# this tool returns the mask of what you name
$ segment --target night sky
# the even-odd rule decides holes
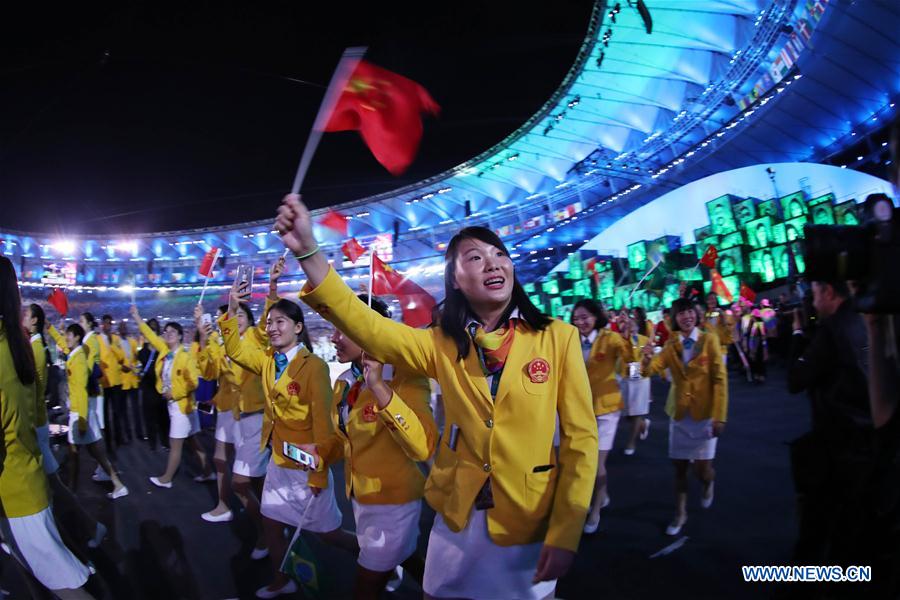
[[[428,120],[418,159],[406,173],[395,179],[373,159],[355,132],[325,134],[303,188],[311,207],[346,201],[389,190],[428,177],[477,155],[516,129],[550,97],[572,64],[586,32],[592,2],[560,0],[535,11],[515,2],[386,3],[308,2],[103,2],[29,5],[28,9],[3,8],[0,18],[0,228],[40,232],[93,233],[153,232],[226,224],[271,217],[281,196],[287,191],[325,87],[345,46],[368,45],[367,59],[422,83],[442,107],[441,117]]]

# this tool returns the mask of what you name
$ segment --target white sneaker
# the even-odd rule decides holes
[[[259,598],[266,599],[275,598],[281,595],[288,594],[294,594],[297,590],[297,584],[290,578],[285,585],[278,589],[272,590],[267,586],[260,588],[256,593],[256,597]]]
[[[205,475],[200,475],[196,476],[193,480],[196,482],[201,483],[214,481],[218,480],[216,474],[213,472],[208,475],[204,476]]]
[[[666,534],[670,536],[675,536],[679,534],[687,520],[687,516],[682,519],[678,519],[678,518],[668,525],[666,529]]]
[[[119,488],[107,494],[107,497],[114,500],[129,495],[129,491],[127,487],[123,485]]]
[[[642,441],[647,439],[649,435],[651,422],[650,418],[644,418],[644,428],[639,437]]]
[[[87,546],[92,549],[98,548],[101,544],[107,533],[107,529],[105,525],[98,521],[94,537],[87,542]]]
[[[254,548],[250,555],[252,560],[260,560],[265,558],[269,556],[269,552],[268,548]]]
[[[201,518],[205,521],[213,523],[229,522],[233,520],[233,514],[230,510],[226,512],[218,515],[213,515],[211,511],[201,514]]]
[[[701,508],[707,509],[711,507],[713,503],[714,497],[714,481],[710,483],[710,484],[706,492],[701,498]]]
[[[622,453],[626,456],[631,456],[635,454],[635,449],[633,448],[625,448]]]
[[[91,477],[92,480],[96,482],[107,482],[111,481],[111,478],[102,468],[98,467],[94,472]]]
[[[395,568],[391,577],[388,581],[386,585],[386,590],[389,592],[394,592],[401,586],[403,578],[403,568],[399,565]]]
[[[594,534],[598,530],[600,521],[599,519],[595,522],[591,524],[590,519],[589,517],[585,524],[583,530],[584,534]]]
[[[149,479],[155,486],[168,489],[172,488],[172,482],[165,483],[161,481],[158,477],[150,477]]]

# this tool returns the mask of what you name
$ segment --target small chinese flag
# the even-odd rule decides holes
[[[711,291],[729,303],[733,301],[733,296],[717,269],[713,268],[711,270]]]
[[[330,208],[320,222],[321,225],[334,231],[345,237],[348,231],[348,221],[347,217]]]
[[[66,294],[59,288],[52,290],[48,298],[48,302],[64,317],[67,315],[68,309],[68,302]]]
[[[213,270],[217,261],[221,251],[220,248],[212,247],[204,256],[199,268],[199,274],[204,277],[209,278],[213,277]]]
[[[756,298],[756,294],[747,284],[742,282],[740,286],[740,289],[739,293],[740,297],[745,299],[751,303],[755,303]]]
[[[715,268],[718,255],[717,250],[714,245],[709,245],[705,251],[699,262],[705,266],[709,268]]]
[[[423,87],[414,81],[365,61],[361,59],[347,81],[346,86],[336,102],[332,113],[323,131],[358,131],[378,162],[394,175],[399,175],[407,169],[414,159],[423,133],[422,113],[438,114],[440,108]]]
[[[432,312],[436,304],[434,298],[425,290],[416,283],[397,272],[389,265],[380,260],[373,251],[372,258],[371,293],[375,295],[392,295],[398,298],[402,311],[402,319],[404,323],[412,327],[421,327],[430,325],[432,321]]]
[[[354,238],[349,238],[341,247],[343,255],[352,263],[356,263],[359,257],[366,253],[366,249]]]

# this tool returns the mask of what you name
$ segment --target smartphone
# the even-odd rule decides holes
[[[253,279],[253,265],[245,264],[238,265],[235,280],[236,286],[238,290],[244,289],[248,292],[251,291]]]
[[[196,406],[198,411],[206,414],[210,414],[210,415],[214,414],[214,405],[209,402],[198,402]]]
[[[284,456],[311,469],[316,468],[316,457],[313,455],[301,449],[297,446],[289,442],[285,441],[283,444],[283,452]]]

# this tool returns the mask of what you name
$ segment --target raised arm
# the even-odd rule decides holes
[[[223,336],[225,352],[230,358],[246,369],[258,375],[262,374],[266,359],[266,353],[254,343],[240,338],[238,331],[238,323],[236,315],[230,318],[224,314],[218,321],[220,330]]]
[[[66,341],[64,335],[57,330],[51,323],[47,328],[47,331],[58,347],[61,353],[68,354],[69,349],[68,349]]]
[[[416,461],[426,461],[434,451],[437,439],[437,428],[429,405],[430,393],[430,385],[427,378],[410,373],[397,372],[389,385],[382,378],[383,364],[365,355],[363,361],[366,383],[375,396],[377,405],[376,412],[388,428],[394,440],[409,458]]]
[[[139,330],[144,337],[157,351],[160,357],[165,357],[170,351],[165,341],[150,328],[141,317],[135,304],[131,305],[131,315],[135,322],[138,323]]]

